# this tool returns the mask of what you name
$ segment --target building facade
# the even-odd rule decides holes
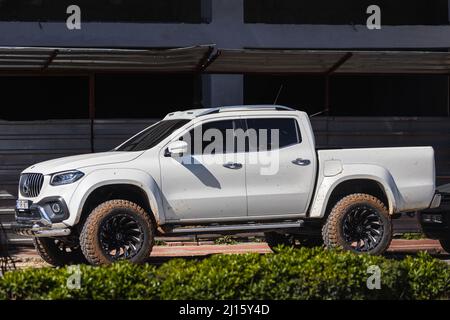
[[[450,177],[450,70],[442,68],[437,72],[387,72],[330,75],[326,72],[289,72],[285,69],[269,72],[256,69],[247,72],[245,67],[228,72],[210,72],[206,69],[193,72],[94,71],[34,72],[3,69],[0,73],[0,188],[14,192],[20,171],[31,163],[55,157],[78,153],[107,150],[127,137],[173,110],[224,105],[274,103],[283,104],[315,114],[313,122],[319,147],[393,146],[406,145],[433,145],[436,151],[438,183],[446,183]],[[447,52],[450,47],[450,0],[395,0],[301,1],[291,0],[78,0],[0,0],[0,47],[105,48],[126,48],[159,50],[205,45],[214,45],[211,57],[220,49],[235,50],[311,50],[318,52],[333,50],[345,51],[422,52],[428,55],[434,52]],[[380,8],[381,29],[368,29],[367,22],[372,14],[368,9],[373,4]],[[66,9],[74,4],[80,8],[81,28],[69,29],[67,23],[74,12]],[[261,58],[261,66],[270,64],[270,60]]]

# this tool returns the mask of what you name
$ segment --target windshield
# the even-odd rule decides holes
[[[165,120],[158,122],[140,133],[115,149],[115,151],[141,151],[149,149],[153,147],[167,137],[177,129],[181,127],[190,121],[185,119],[179,119],[175,120]]]

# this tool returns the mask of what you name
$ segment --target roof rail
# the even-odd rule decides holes
[[[217,107],[205,110],[205,111],[198,114],[197,116],[202,116],[221,112],[222,111],[232,111],[232,109],[236,109],[239,110],[239,109],[247,111],[255,111],[268,109],[271,110],[294,111],[297,111],[294,109],[289,107],[278,105],[244,105],[240,106],[227,106]]]

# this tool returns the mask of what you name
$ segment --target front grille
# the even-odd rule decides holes
[[[43,185],[44,180],[44,176],[42,174],[36,173],[27,173],[21,175],[19,183],[19,189],[22,196],[32,198],[37,197],[39,194]]]

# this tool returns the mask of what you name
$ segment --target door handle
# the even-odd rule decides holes
[[[242,168],[242,164],[240,163],[235,163],[229,162],[222,165],[226,168],[233,169],[238,169]]]
[[[307,159],[298,158],[294,160],[293,159],[292,163],[298,165],[302,166],[306,166],[310,164],[311,162],[311,161]]]

